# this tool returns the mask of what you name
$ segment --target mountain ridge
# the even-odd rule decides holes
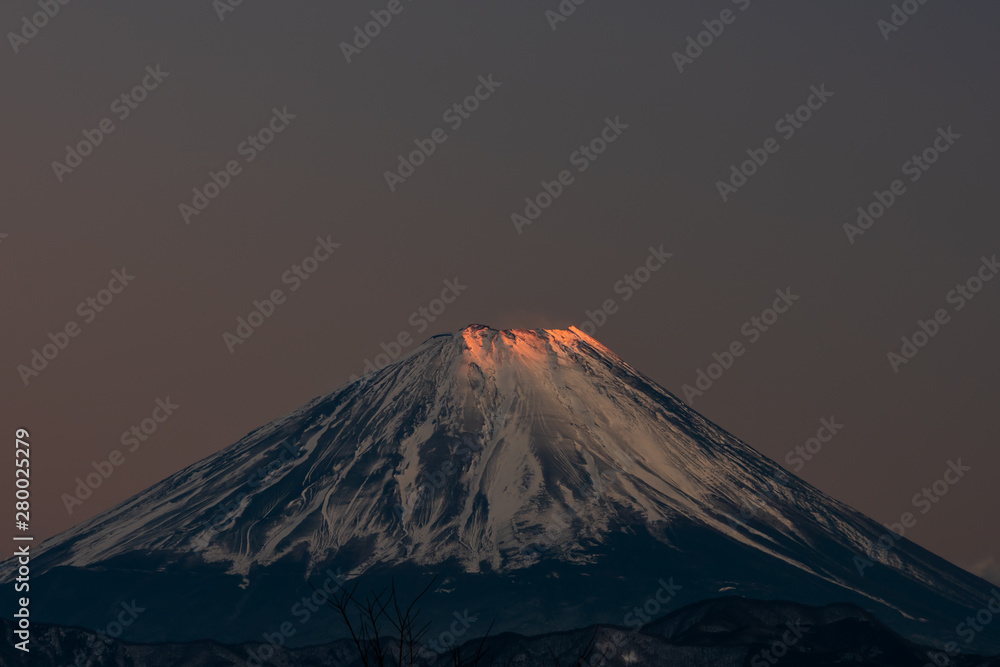
[[[483,664],[506,664],[516,658],[521,665],[551,665],[551,655],[571,662],[593,645],[593,655],[600,655],[608,667],[635,664],[678,667],[712,664],[772,665],[785,656],[794,656],[798,665],[843,665],[888,666],[935,664],[946,658],[939,651],[905,641],[860,607],[844,604],[814,607],[783,601],[764,602],[738,596],[688,604],[637,629],[600,625],[534,636],[507,633],[491,636],[481,644],[485,647]],[[34,665],[63,665],[83,653],[93,665],[160,667],[181,664],[240,665],[264,663],[279,665],[322,665],[337,667],[360,667],[353,641],[344,639],[308,647],[293,648],[273,643],[225,644],[208,640],[178,644],[140,644],[117,641],[79,627],[41,626],[37,627]],[[947,663],[956,667],[996,667],[1000,659],[966,655],[949,657]],[[0,664],[15,664],[24,661],[9,641],[0,651]],[[470,639],[458,645],[466,661],[480,649],[480,639]],[[420,654],[430,665],[452,656],[429,654],[426,644]],[[11,640],[14,628],[11,621],[3,621],[4,634]],[[391,653],[396,640],[386,640],[386,650]]]
[[[625,605],[645,584],[619,581],[621,572],[654,581],[665,573],[683,575],[689,588],[705,598],[728,592],[866,603],[914,637],[931,624],[944,634],[962,609],[977,609],[985,599],[985,583],[905,540],[889,553],[871,549],[887,529],[786,472],[782,467],[704,418],[581,330],[499,330],[473,324],[456,333],[432,337],[394,364],[363,377],[264,426],[97,517],[45,542],[34,562],[38,577],[51,573],[51,582],[98,581],[110,570],[140,579],[138,572],[156,571],[183,583],[186,568],[219,573],[215,605],[263,594],[276,574],[295,582],[335,565],[354,577],[440,571],[464,588],[439,592],[443,607],[480,586],[505,600],[504,580],[525,599],[549,590],[553,596],[607,598],[606,606]],[[591,613],[603,618],[613,613],[590,602],[565,602],[565,616],[547,620],[534,613],[516,617],[516,599],[499,628],[522,629],[530,621],[568,628]],[[223,626],[244,612],[226,612],[212,637],[231,638]],[[852,561],[861,554],[878,566],[860,575]],[[157,583],[155,595],[181,596]],[[573,581],[601,589],[574,591]]]

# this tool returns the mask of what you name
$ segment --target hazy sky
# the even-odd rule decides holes
[[[4,101],[0,259],[4,325],[3,425],[32,431],[32,532],[44,538],[92,516],[347,380],[403,333],[416,341],[475,322],[505,329],[580,326],[610,298],[615,308],[594,336],[677,395],[736,341],[746,350],[692,406],[779,462],[832,418],[844,427],[810,460],[787,468],[885,524],[915,511],[919,522],[906,536],[964,567],[985,569],[1000,553],[995,527],[1000,280],[987,281],[971,301],[955,291],[1000,251],[996,213],[999,7],[986,0],[925,3],[896,30],[888,1],[587,2],[557,21],[558,2],[245,2],[220,14],[224,0],[69,2],[35,31],[36,2],[11,0],[0,9],[2,32],[24,33],[0,48]],[[116,449],[125,461],[70,515],[62,498]],[[227,345],[223,337],[277,288],[285,299],[245,343]],[[912,500],[958,460],[973,468],[923,515]],[[893,368],[888,357],[941,308],[943,325],[911,361]],[[180,406],[132,452],[119,439],[167,399]],[[774,303],[779,289],[799,298],[764,331],[751,322]],[[844,231],[877,197],[893,204],[859,236]],[[51,338],[66,344],[37,376],[19,371]],[[530,225],[512,222],[544,188],[560,194]],[[468,287],[432,321],[419,313],[447,289],[446,280]],[[388,24],[362,48],[345,49],[374,12]],[[411,174],[398,158],[418,148],[435,149]],[[643,283],[650,247],[673,255]],[[744,182],[731,169],[754,156],[762,162]],[[82,141],[99,144],[78,160],[66,150]],[[197,202],[212,173],[225,187]],[[340,247],[308,261],[319,238]]]

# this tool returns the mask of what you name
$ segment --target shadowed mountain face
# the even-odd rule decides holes
[[[649,667],[762,667],[779,664],[813,667],[847,665],[858,667],[923,667],[928,664],[946,664],[955,667],[1000,667],[1000,659],[991,660],[972,655],[951,656],[946,663],[944,654],[905,640],[859,608],[845,604],[819,608],[784,602],[766,602],[730,597],[693,604],[635,631],[611,626],[594,626],[577,630],[528,637],[510,634],[463,642],[457,649],[465,665],[536,667],[577,664],[582,657],[585,664],[619,667],[638,665]],[[44,626],[37,629],[31,665],[61,667],[85,656],[92,667],[177,667],[190,665],[237,666],[264,654],[269,664],[326,667],[364,667],[352,641],[346,640],[300,649],[262,644],[225,645],[206,641],[183,644],[138,645],[111,641],[81,629]],[[9,642],[0,648],[0,664],[23,664],[23,658],[13,647],[12,625],[6,621],[4,629]],[[423,654],[418,665],[455,664],[453,654]],[[384,643],[387,655],[393,655],[394,641]]]
[[[340,573],[375,588],[392,577],[417,589],[433,574],[439,577],[426,608],[445,628],[458,611],[496,621],[495,630],[535,634],[599,623],[623,624],[668,579],[680,585],[679,604],[731,593],[815,603],[850,601],[867,607],[905,635],[923,641],[954,642],[957,624],[989,603],[988,584],[904,540],[888,551],[872,548],[887,529],[797,479],[749,446],[713,425],[580,330],[495,330],[473,325],[453,335],[435,336],[398,363],[373,373],[274,422],[88,522],[47,541],[34,561],[38,620],[95,627],[126,591],[151,611],[124,636],[145,641],[212,639],[231,642],[253,641],[288,620],[295,623],[294,645],[329,640],[330,624],[299,604],[313,591],[304,581],[334,581]],[[1000,652],[1000,643],[983,632],[968,647]],[[870,562],[861,574],[855,558]]]

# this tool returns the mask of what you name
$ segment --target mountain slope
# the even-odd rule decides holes
[[[334,565],[373,582],[400,572],[446,574],[450,582],[437,591],[443,616],[479,591],[491,591],[496,609],[480,603],[480,611],[500,618],[499,628],[526,631],[568,628],[598,621],[621,622],[622,610],[661,576],[676,575],[690,595],[702,597],[735,592],[819,602],[849,600],[869,606],[912,637],[945,640],[966,612],[986,605],[986,584],[905,540],[889,553],[870,549],[886,529],[785,472],[773,462],[695,413],[595,340],[576,330],[497,331],[479,325],[428,340],[404,360],[351,384],[253,432],[234,445],[178,473],[111,510],[46,542],[34,565],[37,575],[50,571],[49,591],[84,580],[93,588],[109,570],[177,606],[207,606],[218,620],[204,628],[205,637],[233,640],[235,628],[269,627],[262,599],[283,599],[271,582],[317,577]],[[200,576],[206,594],[171,592],[186,577]],[[541,614],[521,609],[534,596],[533,604],[555,604],[560,612]],[[860,575],[852,559],[860,555],[879,563]],[[237,580],[222,592],[208,582]],[[72,615],[54,616],[53,621],[78,622]]]

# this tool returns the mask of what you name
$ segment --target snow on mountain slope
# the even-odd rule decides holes
[[[666,554],[694,565],[705,559],[694,544],[733,544],[731,552],[755,572],[798,572],[803,578],[920,619],[939,597],[958,609],[974,608],[984,593],[979,580],[905,541],[889,552],[870,549],[886,529],[789,474],[758,452],[698,415],[580,330],[496,330],[474,324],[457,333],[432,337],[407,357],[250,433],[237,443],[177,473],[110,510],[45,542],[34,562],[34,576],[58,567],[97,571],[113,559],[150,555],[190,566],[192,555],[246,578],[281,561],[301,559],[307,574],[346,554],[353,554],[351,575],[390,566],[458,564],[465,573],[524,573],[541,561],[587,566],[596,563],[617,538],[645,532]],[[878,561],[887,579],[860,578],[851,558],[858,554]],[[723,591],[724,581],[703,581],[705,591]],[[793,594],[799,583],[787,580],[783,594]],[[769,591],[763,580],[751,583]]]
[[[632,369],[614,353],[579,330],[500,331],[472,325],[457,334],[433,337],[407,358],[249,434],[238,443],[178,473],[106,513],[47,542],[46,550],[62,554],[53,564],[84,566],[137,550],[190,551],[192,540],[209,560],[232,561],[233,570],[246,573],[252,563],[269,564],[303,545],[317,561],[359,538],[370,542],[370,562],[439,562],[454,556],[473,572],[485,560],[495,571],[527,565],[523,550],[550,525],[573,525],[575,536],[554,547],[562,559],[587,559],[585,544],[623,525],[642,523],[655,527],[683,516],[820,576],[827,575],[775,545],[774,532],[807,545],[812,530],[832,531],[863,555],[868,549],[872,526],[853,520],[855,513],[783,473],[778,466],[705,420]],[[748,498],[756,499],[769,533],[732,518]],[[801,525],[804,513],[815,525]]]

